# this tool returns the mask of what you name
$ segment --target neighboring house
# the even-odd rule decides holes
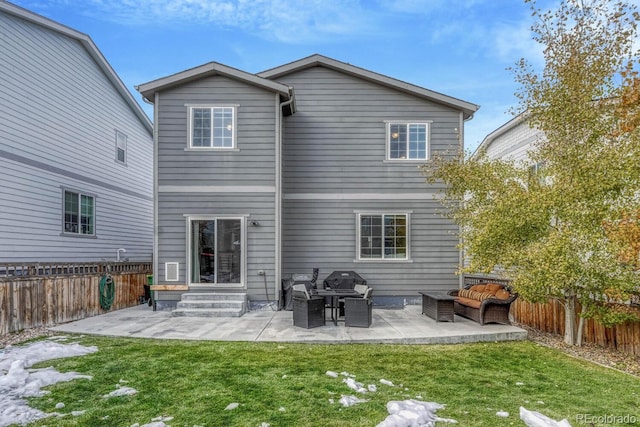
[[[0,1],[0,188],[0,263],[113,261],[121,247],[120,257],[135,260],[151,260],[153,235],[153,216],[152,123],[95,45],[89,36],[9,3]]]
[[[529,151],[533,149],[533,144],[538,140],[543,137],[543,133],[530,127],[526,119],[525,114],[519,114],[509,121],[495,130],[485,137],[474,153],[472,157],[477,158],[481,153],[485,153],[489,159],[499,159],[510,160],[527,164],[531,163],[529,156]]]
[[[155,105],[155,206],[156,236],[154,255],[156,283],[166,285],[156,298],[160,308],[173,308],[183,292],[233,292],[246,295],[253,305],[278,300],[282,281],[294,273],[311,273],[313,268],[320,269],[320,281],[334,270],[354,270],[368,281],[378,304],[405,304],[416,300],[419,291],[458,288],[459,278],[454,273],[460,260],[455,226],[441,215],[441,206],[437,199],[440,185],[428,185],[418,168],[436,152],[456,151],[462,144],[464,123],[471,118],[479,106],[316,54],[256,75],[213,62],[138,86],[144,98]]]

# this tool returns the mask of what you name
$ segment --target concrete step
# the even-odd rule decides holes
[[[204,308],[179,308],[172,311],[172,317],[206,317],[210,318],[225,317],[240,317],[244,314],[244,310],[235,309],[231,308],[220,308],[216,309]]]
[[[246,293],[235,293],[201,292],[192,292],[188,293],[181,294],[181,301],[204,300],[217,300],[246,301]]]
[[[246,293],[205,292],[190,292],[181,295],[181,300],[177,304],[176,309],[172,311],[172,317],[241,317],[247,310],[247,300]]]
[[[177,308],[209,308],[214,309],[221,308],[233,308],[241,310],[245,307],[245,300],[209,300],[199,299],[197,300],[182,300],[177,303]]]

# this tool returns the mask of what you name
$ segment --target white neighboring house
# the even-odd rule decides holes
[[[532,164],[528,154],[535,142],[543,137],[543,133],[530,127],[523,114],[518,115],[486,136],[471,157],[476,158],[484,151],[489,159],[499,159],[510,160],[527,164]],[[532,168],[536,165],[530,165]]]
[[[128,258],[132,261],[150,261],[152,256],[153,226],[153,130],[151,122],[89,36],[7,2],[0,0],[0,262],[10,263],[31,262],[84,262]]]

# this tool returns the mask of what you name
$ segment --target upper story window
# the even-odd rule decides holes
[[[116,161],[120,163],[126,164],[127,144],[127,135],[121,132],[116,130],[116,139],[115,143],[116,149]]]
[[[233,149],[236,148],[235,140],[236,118],[236,106],[191,106],[189,109],[189,148]]]
[[[387,160],[425,160],[428,158],[429,146],[429,123],[388,122],[387,125]]]
[[[91,236],[95,235],[95,197],[64,189],[63,191],[64,207],[63,230],[64,234],[90,235]]]

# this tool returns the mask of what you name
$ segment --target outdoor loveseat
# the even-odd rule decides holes
[[[517,297],[517,293],[512,293],[509,287],[505,284],[493,283],[485,283],[481,284],[468,284],[462,289],[449,291],[448,294],[454,297],[454,313],[473,320],[483,325],[489,323],[510,324],[509,317],[509,312],[511,304]]]

